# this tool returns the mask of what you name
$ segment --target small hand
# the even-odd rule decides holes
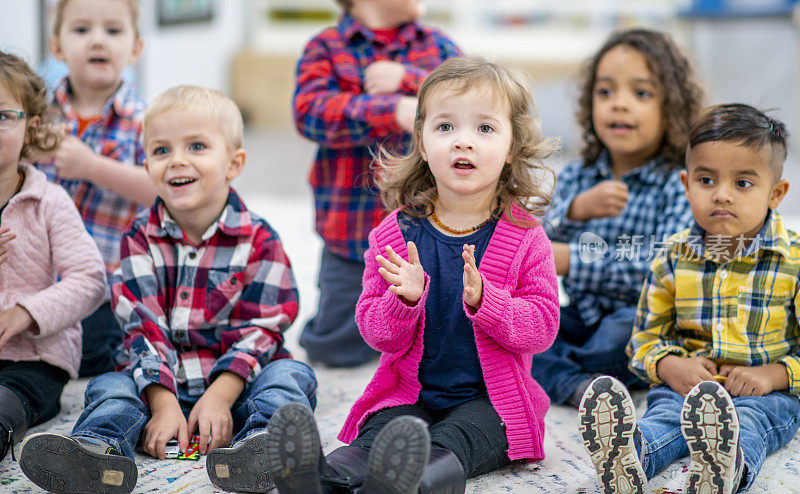
[[[409,133],[413,133],[417,107],[417,97],[402,96],[397,103],[395,113],[395,118],[400,128]]]
[[[230,407],[221,400],[217,399],[214,394],[206,391],[197,402],[191,410],[188,421],[189,436],[197,429],[200,437],[199,446],[200,453],[205,455],[207,451],[226,446],[230,443],[233,431],[233,422]]]
[[[463,295],[463,299],[467,305],[479,309],[482,298],[483,287],[482,278],[479,274],[474,255],[475,250],[475,246],[464,244],[462,254],[464,261],[463,284],[464,288]]]
[[[703,357],[697,357],[685,358],[674,355],[669,355],[659,360],[657,368],[657,374],[671,389],[682,396],[686,396],[691,389],[700,382],[714,380],[713,376],[717,374],[717,365],[712,361]]]
[[[613,180],[608,180],[599,183],[588,190],[578,195],[573,201],[566,216],[570,219],[576,221],[584,221],[595,218],[614,217],[622,213],[627,204],[628,196],[628,187],[624,182]]]
[[[156,383],[145,388],[152,416],[145,426],[141,441],[143,449],[154,458],[165,459],[165,446],[170,439],[177,438],[180,451],[186,451],[189,443],[187,424],[176,396],[166,389]],[[158,391],[157,395],[152,391]],[[149,389],[157,387],[160,389]]]
[[[389,290],[403,299],[407,304],[414,305],[420,299],[425,287],[425,273],[419,259],[417,248],[413,242],[407,242],[409,262],[402,259],[390,246],[386,246],[387,258],[377,254],[376,261],[382,266],[377,270],[389,285]]]
[[[34,325],[34,320],[28,311],[20,305],[15,305],[5,310],[0,312],[0,348],[3,348],[8,341],[13,337]]]
[[[764,396],[779,388],[774,383],[775,370],[779,373],[783,373],[784,376],[778,375],[777,378],[784,377],[785,380],[786,368],[781,363],[776,366],[759,366],[753,367],[734,365],[724,365],[720,367],[719,375],[726,377],[725,387],[731,396]]]
[[[406,70],[404,65],[400,63],[386,60],[382,60],[371,63],[365,70],[364,75],[364,88],[368,94],[394,94],[400,89],[404,75]]]
[[[7,244],[16,238],[15,234],[11,232],[9,227],[0,227],[0,266],[9,258],[10,254],[10,248]]]
[[[58,170],[58,174],[61,178],[72,179],[89,179],[91,176],[92,164],[96,160],[96,155],[93,150],[86,145],[83,141],[74,136],[69,136],[64,139],[59,147],[54,153],[53,163]]]

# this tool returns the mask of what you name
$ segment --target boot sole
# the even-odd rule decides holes
[[[84,449],[75,441],[67,437],[46,433],[39,433],[28,437],[23,445],[19,463],[24,474],[38,486],[50,492],[58,494],[104,493],[109,494],[128,494],[135,488],[138,475],[137,467],[134,461],[124,456],[96,453]]]
[[[735,471],[739,432],[739,421],[731,397],[717,382],[705,381],[695,386],[686,396],[681,415],[681,431],[687,443],[690,453],[691,461],[684,491],[689,494],[718,492],[723,493],[732,492]]]
[[[323,494],[319,471],[319,466],[321,451],[319,435],[312,412],[309,408],[298,403],[291,403],[281,407],[270,419],[266,441],[266,454],[268,471],[281,494]]]
[[[594,379],[585,392],[578,409],[580,435],[597,473],[599,483],[604,494],[621,493],[629,493],[644,494],[647,487],[647,480],[636,452],[633,439],[636,417],[633,402],[624,385],[615,379],[605,376]]]
[[[414,417],[404,416],[390,421],[377,435],[370,450],[368,461],[368,473],[362,489],[365,494],[416,494],[430,454],[430,438],[425,421]]]
[[[266,458],[267,433],[257,433],[229,448],[220,448],[210,451],[206,458],[206,470],[213,485],[225,491],[233,492],[256,493],[267,492],[275,487],[268,470]]]

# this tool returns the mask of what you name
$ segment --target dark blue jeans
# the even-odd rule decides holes
[[[151,417],[151,412],[143,401],[130,371],[105,373],[90,381],[85,392],[85,408],[73,428],[72,435],[92,437],[108,443],[128,457],[132,459],[143,428]],[[239,396],[231,409],[236,433],[233,443],[251,434],[266,429],[269,420],[277,409],[290,402],[299,402],[314,409],[316,404],[316,393],[317,383],[313,370],[304,363],[290,359],[279,359],[267,364]],[[187,418],[195,402],[180,402],[184,414]]]
[[[790,442],[800,426],[800,400],[795,396],[777,392],[765,396],[745,397],[734,397],[733,402],[738,415],[740,428],[739,442],[744,452],[744,461],[747,468],[747,476],[745,484],[740,492],[747,490],[755,480],[762,466],[766,456],[776,451]],[[689,454],[688,446],[680,430],[681,414],[684,398],[666,386],[658,386],[649,391],[647,396],[648,406],[646,413],[637,425],[642,434],[643,443],[640,457],[647,478],[651,478],[676,460]]]
[[[631,337],[636,310],[635,306],[606,314],[595,325],[587,326],[583,321],[576,306],[561,307],[559,332],[552,346],[544,352],[533,355],[531,375],[541,385],[550,398],[553,404],[564,404],[580,384],[595,374],[610,375],[618,379],[630,389],[645,388],[646,384],[630,372],[627,367],[629,359],[625,353],[625,348]]]
[[[82,355],[79,373],[80,377],[94,376],[114,370],[114,364],[112,360],[112,354],[122,342],[123,336],[122,331],[114,315],[109,302],[105,302],[95,312],[84,319],[81,323],[83,331],[82,336]]]
[[[355,261],[341,257],[323,248],[318,281],[320,295],[317,314],[305,324],[299,341],[300,345],[307,350],[308,358],[312,361],[336,367],[348,367],[361,364],[377,357],[379,353],[367,345],[361,336],[354,318],[356,305],[362,290],[362,281],[365,265],[364,261]]]

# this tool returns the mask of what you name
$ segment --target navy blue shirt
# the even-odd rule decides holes
[[[422,404],[432,409],[447,409],[487,393],[478,356],[472,322],[467,318],[463,308],[463,262],[462,253],[464,244],[475,245],[476,265],[479,265],[498,221],[492,220],[479,230],[467,236],[451,237],[439,231],[425,218],[415,218],[401,212],[397,217],[400,228],[405,240],[414,242],[418,248],[421,264],[430,279],[425,307],[424,348],[419,370],[419,377],[422,388],[419,398]]]

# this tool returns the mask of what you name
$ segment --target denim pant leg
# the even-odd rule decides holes
[[[662,385],[649,390],[647,397],[648,407],[642,419],[638,421],[637,426],[642,436],[642,444],[638,445],[639,454],[645,474],[648,479],[653,477],[676,460],[689,454],[688,446],[681,432],[680,421],[684,399],[681,395]]]
[[[566,402],[575,389],[587,376],[583,371],[580,363],[571,357],[572,353],[578,348],[583,345],[595,329],[585,325],[576,306],[571,305],[561,308],[559,330],[553,345],[543,352],[532,356],[531,376],[539,383],[550,398],[553,404],[561,404]]]
[[[625,353],[625,349],[631,337],[636,313],[636,307],[626,307],[604,316],[601,320],[596,330],[583,347],[575,351],[574,358],[583,363],[583,369],[589,374],[603,374],[612,376],[618,379],[630,389],[645,389],[648,385],[633,374],[628,368],[629,358]]]
[[[112,354],[122,342],[123,334],[111,308],[110,302],[105,302],[95,312],[87,317],[81,322],[82,328],[82,356],[79,371],[79,377],[94,376],[114,370],[114,363],[112,359]]]
[[[149,409],[140,396],[139,391],[130,372],[111,372],[96,377],[88,383],[85,394],[85,408],[73,428],[72,435],[92,437],[104,441],[117,449],[129,458],[134,459],[134,451],[142,429],[150,417]]]
[[[327,249],[323,249],[320,266],[318,285],[320,293],[317,314],[305,324],[299,342],[307,351],[309,359],[333,366],[352,366],[361,364],[376,357],[379,354],[364,341],[359,331],[354,318],[356,305],[362,290],[362,282],[365,262],[347,259],[332,253]]]
[[[776,451],[787,444],[792,440],[800,425],[800,402],[799,397],[776,392],[765,396],[749,397],[736,397],[732,399],[739,418],[740,430],[739,442],[744,452],[744,458],[747,469],[747,475],[746,482],[740,492],[747,490],[754,482],[762,466],[766,456]]]
[[[252,433],[266,429],[268,423],[272,415],[282,406],[288,403],[297,402],[314,409],[316,405],[316,397],[317,381],[313,371],[307,364],[288,358],[273,361],[267,364],[247,387],[239,397],[232,408],[234,425],[239,431],[234,438],[233,442],[239,441]]]

